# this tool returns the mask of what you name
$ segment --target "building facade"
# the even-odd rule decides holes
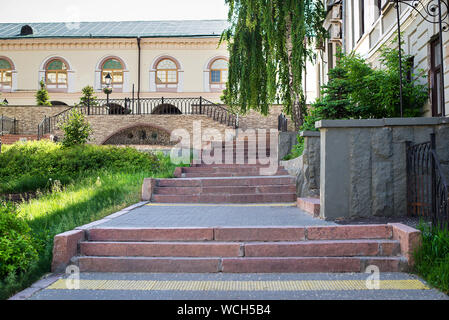
[[[336,64],[336,52],[340,48],[345,52],[356,52],[365,58],[373,67],[380,67],[379,57],[380,49],[383,45],[398,47],[397,35],[398,27],[397,13],[394,1],[382,0],[324,0],[328,12],[324,27],[329,31],[330,37],[322,46],[320,57],[315,67],[317,77],[316,88],[318,93],[320,86],[328,81],[327,75],[329,70]],[[439,24],[426,21],[426,19],[437,23],[437,18],[429,14],[425,9],[439,2],[435,0],[422,0],[418,1],[408,1],[409,5],[403,3],[399,5],[400,13],[399,17],[403,44],[402,48],[406,54],[411,55],[413,60],[413,72],[420,82],[428,85],[430,98],[423,111],[425,116],[449,116],[449,70],[444,67],[444,92],[439,78],[443,76],[443,67],[448,65],[448,52],[447,48],[449,39],[448,32],[442,32],[443,40],[443,58],[440,53]],[[449,19],[446,15],[447,7],[441,0],[443,20],[449,23]],[[411,8],[415,3],[418,11]],[[445,105],[445,114],[443,114],[443,105]]]
[[[166,96],[187,97],[196,97],[201,96],[218,103],[227,79],[228,55],[226,44],[219,45],[220,35],[227,25],[225,20],[204,20],[202,21],[157,21],[135,22],[82,22],[77,24],[65,23],[34,23],[30,24],[8,23],[0,24],[0,92],[10,105],[34,105],[36,92],[41,80],[45,82],[51,100],[58,104],[72,105],[79,101],[82,88],[90,84],[95,90],[98,98],[104,98],[105,77],[108,73],[112,78],[112,91],[111,98],[145,98]]]

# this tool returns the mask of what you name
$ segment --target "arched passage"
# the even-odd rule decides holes
[[[164,145],[168,146],[173,145],[177,142],[170,142],[170,132],[162,127],[155,125],[140,123],[122,128],[116,131],[110,135],[103,141],[102,145]]]
[[[158,115],[167,114],[182,114],[182,112],[175,106],[171,104],[160,104],[153,110],[152,114],[160,114]]]

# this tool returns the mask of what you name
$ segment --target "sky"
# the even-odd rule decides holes
[[[210,19],[227,19],[227,14],[228,8],[225,3],[225,0],[126,0],[122,1],[112,0],[80,0],[72,1],[50,0],[29,0],[25,1],[21,0],[13,1],[2,1],[2,12],[7,14],[1,14],[0,22],[71,22],[94,21],[128,21],[151,20],[187,20]]]

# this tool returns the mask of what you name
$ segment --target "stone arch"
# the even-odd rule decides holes
[[[163,54],[154,58],[151,65],[149,72],[150,80],[150,85],[149,92],[183,92],[184,84],[184,71],[183,67],[181,63],[178,59],[171,55],[167,54]],[[173,61],[177,67],[178,76],[178,80],[177,84],[162,85],[156,84],[156,68],[160,61],[165,60],[163,59],[168,59]]]
[[[15,65],[12,60],[8,57],[0,55],[0,59],[6,60],[10,65],[11,67],[11,86],[7,86],[3,87],[3,85],[0,85],[0,92],[12,92],[16,90],[17,88],[17,71]]]
[[[132,144],[165,145],[170,146],[175,144],[178,142],[170,142],[170,138],[171,132],[163,127],[154,124],[142,123],[136,123],[119,129],[109,135],[102,141],[101,145],[134,145]]]
[[[182,114],[182,112],[177,107],[172,104],[165,103],[157,106],[152,112],[152,114],[156,114],[160,115],[167,114]]]
[[[64,102],[60,101],[51,101],[49,102],[53,105],[51,106],[68,106],[68,104]]]
[[[39,69],[38,88],[40,88],[39,82],[42,80],[46,83],[45,75],[46,77],[46,71],[47,66],[51,61],[56,60],[61,60],[67,67],[67,88],[53,88],[47,84],[47,90],[50,92],[74,92],[74,84],[75,78],[74,76],[75,70],[72,69],[72,64],[65,58],[58,56],[52,55],[44,59],[41,64]]]
[[[123,68],[123,82],[121,85],[117,85],[117,84],[113,86],[113,92],[129,92],[128,87],[129,89],[129,71],[128,66],[124,59],[120,58],[119,56],[113,55],[106,55],[101,58],[98,62],[95,67],[95,75],[94,90],[101,91],[104,87],[101,82],[101,74],[103,65],[107,60],[112,59],[116,59],[122,64]]]

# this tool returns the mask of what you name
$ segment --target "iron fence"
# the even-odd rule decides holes
[[[412,144],[409,140],[406,143],[407,193],[407,209],[408,215],[421,217],[432,220],[433,225],[443,226],[448,227],[449,213],[449,208],[448,204],[449,200],[448,185],[436,152],[435,134],[430,134],[430,141],[418,144]]]
[[[283,114],[280,114],[278,117],[278,131],[283,132],[289,131],[288,130],[288,121],[287,117]]]
[[[17,134],[18,132],[18,120],[15,118],[10,118],[3,115],[1,115],[0,120],[0,135],[9,134]]]
[[[70,108],[52,117],[45,117],[38,127],[38,138],[40,138],[45,134],[53,132],[60,123],[65,121],[69,115],[71,110],[75,108],[85,115],[91,116],[100,115],[147,115],[151,114],[160,115],[177,115],[181,114],[196,115],[205,115],[222,124],[236,128],[238,127],[238,118],[224,106],[210,101],[201,97],[197,98],[168,98],[163,97],[159,98],[150,98],[132,99],[128,98],[122,99],[98,99],[88,100],[85,104]]]

